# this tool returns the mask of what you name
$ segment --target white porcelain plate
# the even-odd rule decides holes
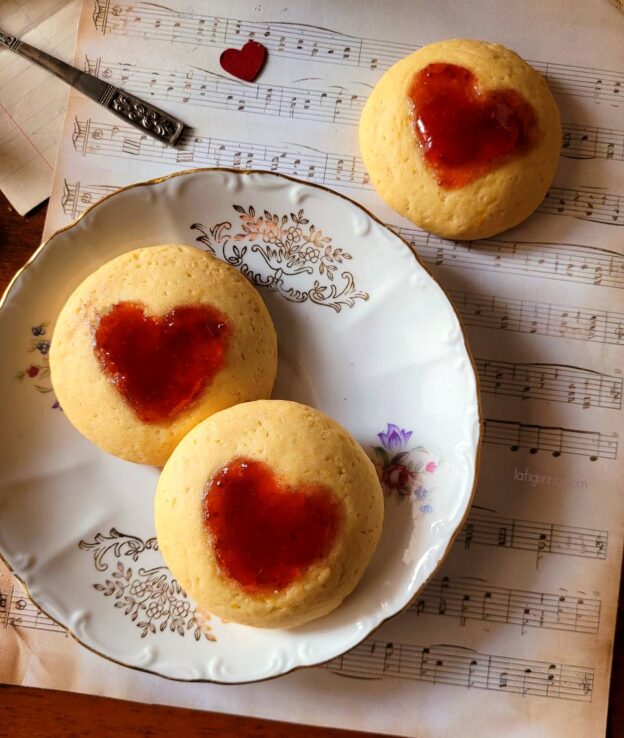
[[[330,191],[270,173],[200,170],[126,188],[95,205],[71,226],[53,236],[11,285],[0,312],[0,552],[39,606],[89,648],[117,662],[172,678],[237,683],[260,680],[331,659],[356,645],[386,619],[405,608],[432,575],[460,527],[472,497],[481,432],[476,377],[460,324],[445,294],[401,239],[353,202]],[[155,540],[152,504],[159,470],[122,461],[98,450],[71,427],[57,404],[50,384],[47,353],[56,315],[73,289],[98,266],[129,249],[164,243],[184,243],[206,250],[240,269],[258,288],[273,317],[278,335],[280,361],[274,397],[296,400],[323,410],[349,429],[378,466],[386,496],[386,515],[380,548],[355,591],[333,614],[290,631],[253,629],[200,614],[165,567]]]

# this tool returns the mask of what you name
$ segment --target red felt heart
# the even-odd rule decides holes
[[[267,50],[263,45],[256,41],[250,40],[240,50],[232,48],[224,50],[220,57],[220,63],[222,68],[231,75],[248,82],[252,82],[257,77],[265,62],[267,54]]]
[[[503,88],[481,92],[474,74],[468,69],[457,65],[442,63],[431,63],[416,74],[409,93],[415,133],[427,162],[436,173],[439,183],[446,188],[461,187],[482,176],[513,157],[523,155],[531,149],[537,137],[537,119],[532,106],[515,90]]]
[[[237,458],[218,471],[208,483],[204,500],[205,523],[210,533],[215,554],[222,571],[249,591],[282,589],[302,575],[311,564],[326,557],[331,550],[341,519],[341,505],[330,489],[321,485],[303,485],[292,487],[281,481],[267,464],[244,458]]]
[[[223,366],[229,330],[224,316],[212,307],[205,305],[179,306],[162,316],[146,316],[141,305],[129,302],[122,302],[114,305],[108,313],[102,316],[95,332],[95,353],[105,374],[112,380],[118,390],[144,423],[159,423],[173,418],[192,403]]]

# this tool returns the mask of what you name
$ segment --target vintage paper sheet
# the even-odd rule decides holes
[[[486,422],[480,479],[471,515],[442,569],[407,613],[389,623],[352,652],[326,666],[298,672],[267,683],[235,687],[172,683],[116,666],[79,647],[42,616],[8,576],[1,583],[5,629],[0,630],[0,677],[7,681],[282,719],[424,737],[481,736],[485,731],[510,738],[582,738],[604,734],[621,560],[624,511],[620,486],[624,468],[622,404],[624,331],[624,118],[624,17],[613,4],[564,0],[408,2],[380,3],[330,2],[198,2],[170,0],[166,3],[84,0],[75,62],[172,112],[192,128],[179,149],[164,148],[81,97],[71,94],[46,230],[48,234],[77,216],[86,206],[121,185],[184,168],[219,165],[270,169],[329,186],[363,203],[402,234],[448,290],[465,323],[480,374]],[[537,213],[521,227],[484,242],[454,243],[426,235],[383,205],[369,183],[358,152],[357,123],[368,92],[388,66],[420,45],[456,35],[498,41],[515,49],[545,75],[560,106],[564,131],[563,157],[555,182]],[[255,84],[241,83],[222,72],[218,60],[223,48],[240,46],[254,36],[269,48],[268,64]]]
[[[68,91],[66,84],[52,77],[49,73],[3,48],[0,52],[0,189],[22,216],[50,195],[57,149],[63,122]],[[72,61],[77,23],[81,5],[80,0],[1,0],[0,5],[0,27],[36,47],[67,61]]]

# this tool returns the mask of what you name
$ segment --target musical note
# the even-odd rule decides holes
[[[504,517],[489,511],[485,512],[473,506],[467,522],[457,539],[457,543],[465,543],[468,535],[471,545],[485,545],[498,547],[499,533],[501,525],[514,532],[505,548],[521,549],[546,554],[553,554],[577,556],[588,558],[605,559],[608,541],[608,532],[604,531],[557,524],[540,522]],[[543,545],[548,540],[548,546]]]
[[[146,39],[159,39],[182,44],[220,46],[239,45],[241,36],[247,39],[262,35],[264,44],[270,52],[289,58],[311,60],[318,62],[361,67],[374,71],[387,69],[397,61],[420,47],[415,45],[380,39],[361,38],[329,29],[306,24],[238,20],[231,29],[227,22],[222,35],[214,35],[208,39],[198,36],[197,27],[200,20],[213,24],[221,20],[217,17],[198,13],[180,13],[157,6],[143,6],[139,15],[131,4],[115,3],[114,12],[110,14],[97,8],[94,14],[95,27],[103,34],[115,34]],[[623,74],[618,71],[608,72],[613,85],[606,85],[595,70],[564,64],[546,63],[535,60],[528,61],[544,74],[553,92],[557,94],[591,98],[598,102],[605,99],[617,107]],[[159,29],[153,26],[158,17],[165,21]]]
[[[480,328],[497,329],[502,315],[508,315],[507,330],[584,341],[592,340],[597,343],[621,345],[624,341],[621,328],[624,323],[624,314],[610,311],[594,311],[582,309],[569,310],[564,306],[485,295],[481,295],[451,290],[449,293],[466,324]]]
[[[18,588],[11,586],[4,590],[0,590],[0,615],[3,615],[1,622],[5,628],[12,627],[33,629],[47,631],[67,635],[65,629],[43,614],[32,602],[29,597]]]
[[[475,688],[516,693],[529,697],[536,696],[589,702],[593,689],[593,669],[581,666],[516,658],[478,652],[467,648],[450,645],[433,645],[425,647],[406,643],[387,644],[375,639],[368,639],[344,656],[333,660],[323,667],[339,675],[366,679],[384,677],[400,678],[437,684],[448,684],[471,689]],[[394,663],[390,674],[382,668],[388,652],[388,646],[392,647],[393,654],[400,649],[403,657],[400,663]],[[372,648],[373,642],[378,648]]]
[[[490,394],[519,398],[524,400],[533,399],[581,405],[585,409],[592,407],[620,410],[623,382],[622,378],[579,367],[551,364],[505,362],[475,358],[475,364],[479,373],[481,391]],[[580,387],[584,388],[582,396],[577,391]]]
[[[515,275],[530,275],[538,278],[573,282],[598,286],[624,288],[624,256],[616,252],[580,244],[537,242],[507,241],[502,239],[490,239],[467,244],[448,241],[413,229],[394,227],[395,231],[409,242],[424,261],[435,266],[444,265],[447,269],[476,270],[487,272],[497,271]]]
[[[528,667],[524,669],[522,679],[522,686],[521,693],[523,696],[529,692],[530,687],[528,683],[530,679],[532,673],[532,669]],[[548,693],[548,685],[546,685],[547,695]]]
[[[473,537],[474,531],[474,526],[471,522],[467,522],[465,526],[463,532],[463,540],[465,549],[469,549],[471,545]]]
[[[624,226],[624,217],[621,217],[622,199],[621,195],[609,193],[600,188],[581,187],[577,189],[557,187],[551,187],[537,211],[544,213],[563,214],[584,220],[589,220],[609,225]]]
[[[447,576],[430,581],[416,603],[408,609],[417,615],[442,615],[456,619],[462,627],[468,619],[494,622],[519,627],[523,634],[527,628],[552,629],[594,634],[598,632],[601,608],[600,600],[583,595],[576,597],[570,595],[564,596],[554,593],[529,591],[496,586],[480,579],[462,576],[451,579]],[[541,549],[545,553],[552,553],[545,546]]]
[[[492,419],[485,419],[484,424],[484,442],[496,445],[508,446],[512,452],[524,447],[534,454],[540,451],[550,452],[555,459],[563,454],[586,456],[593,462],[600,458],[612,460],[617,459],[618,451],[618,442],[613,438],[597,432],[583,430],[544,426]]]
[[[449,582],[448,577],[443,577],[440,583],[440,587],[438,607],[438,614],[442,615],[446,613],[447,609],[447,605],[446,600],[444,596],[444,590],[449,588]]]

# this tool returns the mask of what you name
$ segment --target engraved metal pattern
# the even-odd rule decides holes
[[[16,51],[22,42],[17,38],[2,31],[0,31],[0,43],[6,46],[12,51]]]
[[[143,128],[147,132],[164,142],[171,145],[175,143],[181,134],[183,126],[180,122],[167,115],[157,108],[134,96],[116,88],[115,93],[104,105],[121,117]]]
[[[99,100],[99,104],[107,108],[113,97],[117,91],[117,88],[113,85],[109,84],[105,89],[101,96]]]

